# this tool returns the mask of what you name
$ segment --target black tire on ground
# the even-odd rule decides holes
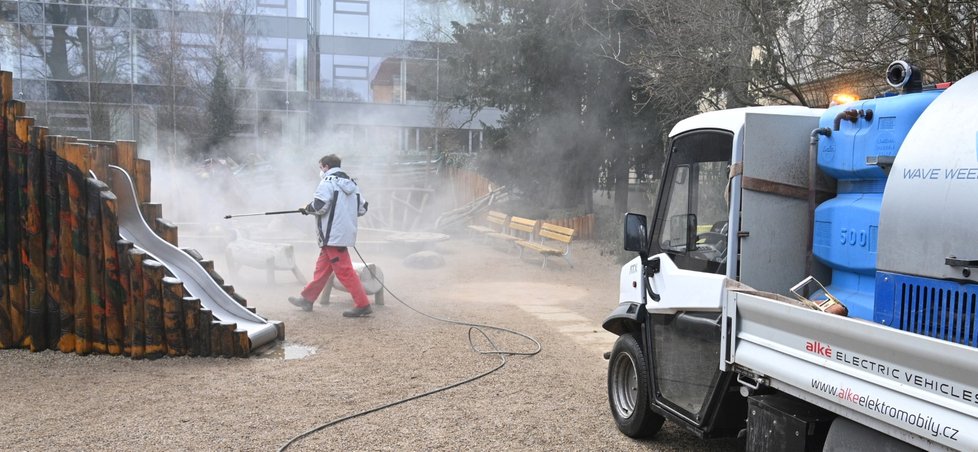
[[[617,426],[622,433],[633,438],[645,438],[653,436],[659,432],[665,419],[650,409],[649,384],[649,371],[645,357],[636,337],[638,333],[620,335],[615,344],[609,360],[608,377],[608,395],[610,407]]]

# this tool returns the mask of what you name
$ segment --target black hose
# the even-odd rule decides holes
[[[542,351],[542,346],[538,340],[524,333],[509,329],[492,325],[472,323],[439,317],[421,311],[402,300],[390,290],[384,284],[374,273],[357,249],[352,247],[373,278],[381,284],[383,290],[390,294],[393,298],[409,309],[420,315],[436,321],[457,325],[469,327],[468,336],[470,348],[477,353],[484,355],[497,355],[500,359],[500,364],[489,370],[450,384],[349,415],[321,424],[292,438],[277,451],[282,452],[295,442],[312,434],[345,421],[359,417],[454,388],[477,380],[493,373],[504,367],[507,363],[507,356],[533,356]],[[535,349],[528,352],[500,350],[485,330],[493,330],[513,334],[524,338],[535,344]],[[479,349],[475,344],[473,338],[473,332],[478,332],[492,347],[488,350]]]

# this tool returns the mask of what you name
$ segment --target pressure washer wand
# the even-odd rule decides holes
[[[294,209],[296,210],[280,211],[275,211],[258,213],[254,213],[231,215],[226,215],[223,219],[228,219],[240,217],[258,216],[265,215],[276,215],[298,213],[302,213],[302,209]]]

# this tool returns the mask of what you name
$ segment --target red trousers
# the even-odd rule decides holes
[[[322,248],[316,263],[313,279],[302,290],[301,295],[305,300],[314,302],[320,295],[331,275],[335,272],[336,278],[353,297],[356,308],[363,308],[369,305],[368,299],[359,277],[353,268],[348,250],[344,248],[326,246]]]

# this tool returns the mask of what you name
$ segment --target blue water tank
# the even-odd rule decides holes
[[[934,90],[917,93],[872,99],[831,107],[820,118],[819,127],[832,129],[832,135],[819,137],[817,162],[820,169],[837,180],[837,196],[816,207],[813,243],[813,251],[816,258],[832,269],[832,282],[826,288],[849,308],[849,316],[873,320],[878,225],[880,209],[888,168],[910,129],[924,110],[942,91]]]

